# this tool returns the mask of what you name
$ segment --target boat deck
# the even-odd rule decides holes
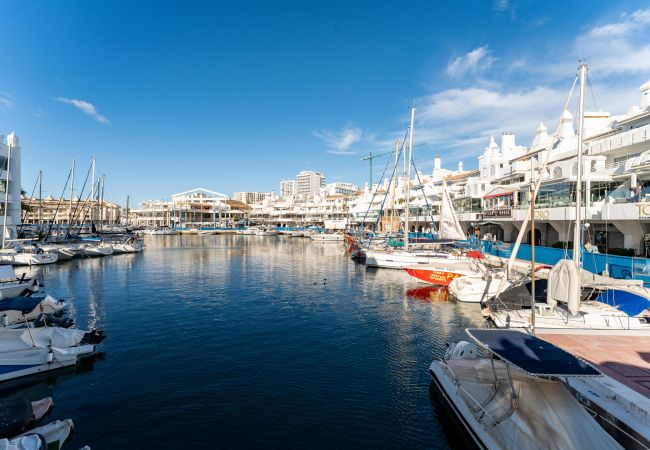
[[[550,334],[538,333],[537,336],[554,344],[596,366],[605,374],[613,378],[622,384],[650,399],[650,336],[622,336],[589,334],[573,335],[554,333]]]

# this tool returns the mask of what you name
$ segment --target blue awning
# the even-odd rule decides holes
[[[596,368],[562,349],[546,341],[521,331],[506,329],[466,329],[469,336],[482,346],[505,362],[517,367],[530,374],[540,377],[581,376],[597,376],[602,375]]]
[[[601,292],[595,300],[614,307],[632,317],[636,316],[643,312],[650,307],[650,300],[641,296],[627,291],[616,289],[608,289]]]

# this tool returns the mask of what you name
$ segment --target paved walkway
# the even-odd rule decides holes
[[[605,374],[610,376],[623,384],[650,399],[650,336],[607,336],[585,335],[549,334],[538,334],[538,336],[595,365]]]

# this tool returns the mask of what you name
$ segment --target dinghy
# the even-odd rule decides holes
[[[52,398],[48,397],[43,399],[33,402],[23,398],[16,398],[5,400],[0,402],[0,438],[11,438],[32,429],[36,423],[51,409],[53,403]]]
[[[35,428],[19,436],[18,438],[8,441],[12,443],[18,439],[30,438],[30,441],[24,441],[20,443],[24,445],[28,443],[32,446],[13,447],[22,450],[60,450],[69,437],[74,427],[72,420],[68,419],[64,420],[58,420],[49,424]],[[38,446],[34,446],[36,442],[35,436],[40,442]],[[12,447],[7,447],[7,450],[12,450]],[[2,448],[0,443],[0,450]]]

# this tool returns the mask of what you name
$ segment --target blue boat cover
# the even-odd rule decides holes
[[[632,317],[636,316],[650,307],[650,300],[636,294],[627,291],[616,289],[608,289],[601,292],[596,299],[596,301],[612,306]]]
[[[546,341],[521,331],[506,329],[466,329],[469,336],[502,360],[513,365],[530,374],[541,377],[578,376],[597,376],[602,375],[596,368],[556,346]]]
[[[37,307],[39,303],[45,299],[45,295],[34,295],[29,297],[23,296],[10,299],[6,299],[0,300],[0,311],[11,311],[9,310],[20,311],[26,313],[33,311]]]

